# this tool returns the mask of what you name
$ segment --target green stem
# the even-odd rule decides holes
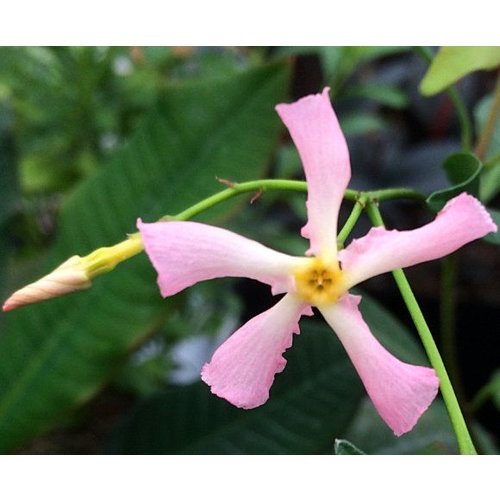
[[[257,193],[273,190],[278,190],[302,192],[307,192],[307,183],[303,181],[276,179],[265,179],[240,183],[235,183],[223,180],[219,180],[230,187],[200,201],[175,215],[166,215],[158,220],[163,221],[186,221],[213,207],[238,195],[251,192]],[[371,198],[381,201],[400,199],[424,200],[425,198],[419,193],[410,189],[402,188],[393,188],[363,193],[352,190],[345,190],[344,199],[355,202]],[[113,267],[118,263],[140,253],[143,249],[138,232],[129,235],[128,239],[111,247],[107,248],[104,257],[113,256]],[[358,210],[363,207],[356,207],[360,203],[356,203],[353,214],[348,218],[348,223],[353,225],[359,216]],[[346,238],[352,228],[347,227],[342,230],[341,238]],[[100,269],[108,269],[101,266]]]
[[[241,194],[252,192],[262,192],[276,190],[307,192],[307,183],[303,181],[276,179],[265,179],[261,180],[251,181],[240,183],[230,183],[225,181],[230,187],[204,199],[181,212],[173,216],[167,215],[159,220],[168,221],[175,220],[182,221],[190,219],[212,207]],[[347,189],[344,194],[344,199],[355,202],[363,195],[379,201],[385,201],[397,199],[411,199],[421,201],[425,200],[424,196],[414,190],[405,188],[391,188],[387,189],[374,191],[363,193]]]
[[[456,296],[455,290],[457,259],[457,253],[446,256],[442,261],[441,266],[440,308],[440,313],[441,335],[443,358],[448,369],[450,377],[455,387],[458,394],[460,395],[460,373],[458,368],[455,332]]]
[[[450,98],[456,110],[460,125],[461,133],[461,141],[462,149],[466,151],[471,151],[472,147],[472,124],[464,102],[454,85],[452,85],[446,89],[446,92]],[[418,46],[413,48],[417,54],[428,63],[432,63],[433,57],[432,51],[427,47],[422,47]]]
[[[225,181],[230,187],[206,198],[173,216],[167,215],[161,218],[162,221],[169,221],[173,220],[182,221],[188,220],[213,207],[238,195],[250,192],[264,192],[270,190],[282,190],[303,192],[307,192],[307,183],[302,181],[275,179],[266,179],[262,180],[251,181],[240,183],[232,183]],[[356,195],[354,191],[346,192],[346,199],[350,199],[354,200]]]
[[[457,89],[453,86],[446,90],[450,98],[455,107],[460,124],[461,128],[461,141],[462,149],[466,151],[471,151],[472,147],[472,126],[466,106]]]
[[[427,199],[425,196],[418,192],[408,188],[387,188],[389,189],[377,190],[373,191],[361,192],[357,195],[360,197],[364,194],[367,200],[371,200],[379,202],[404,199],[418,201],[423,202]]]
[[[364,209],[366,205],[366,195],[362,195],[355,203],[351,212],[342,229],[338,234],[337,239],[337,244],[339,248],[343,248],[345,241],[351,232]]]
[[[438,349],[428,326],[407,279],[404,273],[401,269],[396,269],[393,273],[394,278],[415,325],[432,366],[438,375],[440,382],[440,388],[458,443],[459,449],[461,454],[477,454],[474,446],[452,385],[441,357]],[[375,226],[385,226],[380,211],[374,202],[367,205],[367,213]]]

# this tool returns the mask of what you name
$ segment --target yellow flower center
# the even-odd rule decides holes
[[[336,261],[328,261],[320,257],[316,257],[311,259],[306,265],[302,266],[294,273],[296,289],[296,293],[304,300],[314,306],[323,306],[335,303],[345,291],[344,284],[345,281],[343,273]]]

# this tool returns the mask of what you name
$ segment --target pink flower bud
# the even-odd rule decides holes
[[[37,281],[26,286],[17,291],[7,299],[2,308],[5,312],[27,305],[88,288],[92,285],[83,263],[83,259],[79,256],[75,255],[70,258],[50,273]]]

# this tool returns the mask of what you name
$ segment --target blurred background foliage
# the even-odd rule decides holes
[[[71,256],[120,241],[140,217],[148,221],[177,212],[221,188],[215,176],[240,181],[264,177],[302,178],[300,161],[273,109],[275,105],[328,87],[350,147],[354,190],[408,185],[439,203],[449,195],[450,188],[475,190],[496,218],[500,185],[500,125],[490,118],[498,112],[497,48],[457,59],[455,52],[440,52],[427,76],[423,96],[418,90],[428,66],[416,51],[402,47],[0,47],[0,299]],[[200,284],[164,302],[158,294],[153,270],[144,256],[139,256],[98,279],[89,291],[0,315],[0,450],[4,453],[352,453],[456,453],[455,442],[443,403],[438,399],[412,432],[397,440],[384,425],[365,396],[358,378],[335,337],[322,322],[306,321],[287,356],[287,370],[278,376],[267,405],[252,411],[239,410],[210,394],[210,389],[199,381],[199,370],[222,340],[245,321],[274,303],[266,286],[244,280],[221,280]],[[497,454],[499,437],[498,310],[500,304],[497,238],[490,238],[461,249],[456,279],[456,344],[444,354],[455,368],[452,375],[481,452]],[[307,246],[297,235],[305,217],[304,196],[267,193],[250,205],[248,196],[198,218],[228,227],[277,249],[300,255]],[[378,338],[405,361],[425,363],[425,358],[390,275],[373,279],[363,287],[364,316]],[[439,263],[429,263],[407,272],[436,338],[441,330]],[[388,225],[402,229],[418,226],[432,217],[431,211],[414,203],[390,203],[385,211]],[[472,121],[477,158],[462,154],[459,123],[446,87],[454,82]],[[364,234],[369,226],[363,219],[352,236]],[[480,144],[485,128],[489,129],[487,145]]]

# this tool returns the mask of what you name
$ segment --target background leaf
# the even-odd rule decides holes
[[[497,233],[490,233],[486,236],[483,239],[483,240],[493,244],[500,245],[500,231],[495,232]],[[489,208],[487,209],[494,222],[497,226],[498,227],[500,227],[500,210],[498,210]]]
[[[355,46],[333,47],[327,46],[325,47],[319,47],[319,53],[327,81],[331,81],[334,94],[338,91],[340,87],[359,65],[379,58],[388,56],[403,52],[409,49],[408,47],[394,46]]]
[[[339,439],[335,440],[334,450],[336,455],[363,455],[366,454],[358,448],[347,440]]]
[[[390,430],[379,418],[371,402],[366,397],[360,406],[355,418],[350,423],[349,427],[343,431],[342,437],[357,444],[367,454],[457,454],[456,439],[449,423],[449,418],[443,403],[438,398],[423,415],[413,430],[397,439]]]
[[[494,93],[491,94],[486,96],[482,99],[478,103],[474,109],[474,116],[477,133],[479,137],[482,133],[493,107],[494,103]],[[486,162],[490,159],[498,157],[500,154],[500,119],[497,114],[494,124],[493,132],[485,154]]]
[[[467,192],[475,197],[479,197],[479,184],[482,165],[479,159],[470,153],[457,153],[448,157],[444,162],[443,166],[452,185],[451,187],[437,191],[429,195],[426,202],[430,209],[436,212],[442,209],[449,200],[463,192]]]
[[[409,97],[404,91],[398,88],[387,85],[377,84],[369,83],[371,84],[361,84],[349,86],[343,94],[343,98],[361,97],[373,100],[383,105],[397,109],[402,109],[408,106],[409,102]]]
[[[483,203],[487,203],[493,199],[500,191],[500,154],[499,157],[493,161],[486,165],[482,172],[480,180],[480,198]]]
[[[477,70],[484,70],[496,68],[500,63],[500,47],[481,47],[477,46],[461,47],[441,47],[432,62],[420,85],[420,91],[423,95],[430,96],[439,93],[466,75]]]
[[[172,387],[163,393],[143,401],[114,433],[107,451],[111,453],[134,453],[280,454],[330,453],[334,451],[335,438],[347,438],[364,450],[365,442],[370,443],[370,435],[359,440],[351,439],[352,422],[359,419],[360,404],[364,399],[364,392],[360,380],[337,338],[323,319],[301,321],[301,334],[294,337],[294,346],[285,353],[288,362],[284,371],[276,377],[269,401],[261,407],[250,411],[238,409],[210,393],[208,386],[200,382],[184,387]],[[408,362],[428,364],[418,345],[400,323],[372,299],[364,295],[361,304],[362,313],[374,333],[391,352]],[[432,443],[436,432],[448,437],[453,435],[446,414],[430,428],[424,423],[432,417],[422,417],[423,424],[416,424],[422,438]],[[372,431],[385,426],[384,437],[391,443],[397,440],[373,409]],[[439,400],[432,405],[441,405]]]
[[[322,322],[304,321],[301,325],[302,334],[294,338],[294,346],[286,354],[288,361],[285,371],[277,377],[272,389],[270,400],[263,406],[251,411],[240,410],[212,394],[207,385],[201,382],[186,387],[173,387],[161,395],[151,398],[141,405],[116,435],[109,449],[111,453],[249,454],[321,453],[333,446],[333,437],[339,433],[353,416],[362,393],[361,385],[341,347],[328,328]]]
[[[341,121],[342,130],[343,130],[347,137],[352,137],[381,131],[387,126],[383,119],[368,113],[359,112],[344,115]]]
[[[18,204],[20,200],[20,195],[16,167],[16,160],[15,149],[11,135],[13,124],[11,113],[5,107],[0,104],[0,227],[11,214]]]
[[[127,145],[107,166],[81,185],[65,202],[60,215],[57,239],[43,272],[75,253],[85,254],[94,248],[123,240],[125,233],[135,231],[135,220],[139,215],[149,222],[166,213],[174,213],[219,189],[214,179],[215,175],[242,180],[259,177],[278,137],[280,123],[274,112],[274,105],[283,100],[288,78],[288,69],[279,63],[200,83],[182,84],[168,88],[151,113]],[[89,399],[105,382],[133,348],[158,328],[167,313],[171,301],[162,302],[155,283],[155,274],[144,255],[126,262],[113,272],[97,280],[90,291],[12,312],[8,317],[7,328],[0,339],[0,451],[5,452],[18,447],[37,434],[51,427],[71,409]]]

